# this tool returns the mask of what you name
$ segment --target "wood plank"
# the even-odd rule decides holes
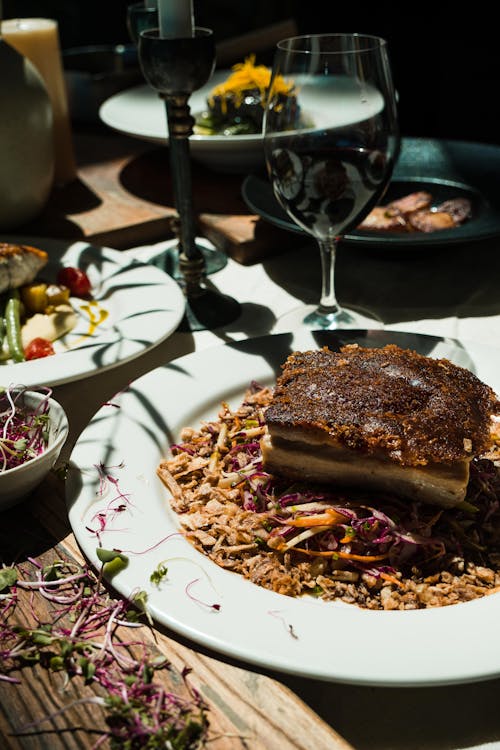
[[[167,657],[173,669],[158,672],[154,680],[160,680],[166,690],[179,694],[183,692],[182,669],[191,668],[190,683],[199,690],[209,707],[210,733],[209,747],[213,750],[310,750],[313,737],[315,750],[353,750],[346,742],[291,691],[274,678],[231,664],[186,643],[161,628],[152,631],[146,627],[140,631],[140,636],[151,650]],[[100,694],[99,688],[84,685],[80,678],[73,678],[65,688],[61,676],[37,666],[23,671],[20,685],[10,685],[0,682],[0,746],[6,750],[87,750],[90,740],[96,741],[105,725],[103,712],[99,707],[88,703],[75,705],[49,722],[21,734],[17,734],[22,727],[82,698],[90,699]],[[18,564],[33,556],[45,564],[62,557],[83,563],[83,558],[69,526],[64,501],[64,484],[52,473],[25,503],[13,509],[0,530],[2,562]],[[50,618],[51,606],[37,598],[36,611],[41,620]],[[29,605],[17,613],[20,622],[29,621],[34,616]],[[131,634],[123,628],[117,633],[123,643],[129,640]],[[137,647],[127,646],[129,653],[138,656]]]
[[[174,236],[171,222],[176,213],[172,187],[168,148],[115,134],[79,134],[75,138],[78,167],[78,180],[54,190],[46,207],[39,217],[18,229],[16,233],[45,237],[86,240],[94,244],[123,249],[170,239]],[[192,162],[193,203],[199,234],[207,238],[219,249],[242,264],[251,264],[281,252],[299,242],[299,235],[282,230],[260,219],[248,210],[241,196],[241,186],[244,176],[215,173],[199,163]]]

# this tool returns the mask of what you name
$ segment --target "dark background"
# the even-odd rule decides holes
[[[388,40],[395,82],[399,95],[399,113],[402,135],[454,139],[496,144],[500,143],[499,109],[500,47],[496,22],[491,16],[491,7],[483,0],[465,5],[428,3],[419,6],[384,2],[349,2],[340,4],[319,0],[194,0],[196,25],[212,28],[217,42],[287,18],[296,19],[299,33],[340,32],[356,32],[380,35]],[[62,49],[93,44],[130,43],[125,23],[126,0],[4,0],[4,17],[42,16],[55,18],[59,23]]]

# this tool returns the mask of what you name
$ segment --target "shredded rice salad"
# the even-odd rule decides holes
[[[160,462],[157,473],[171,493],[171,507],[178,513],[185,538],[222,568],[228,569],[267,589],[294,597],[308,595],[355,604],[368,609],[400,610],[436,607],[471,600],[500,590],[500,474],[492,455],[473,460],[467,498],[458,508],[446,509],[382,495],[345,494],[330,488],[289,481],[263,471],[259,441],[265,430],[264,413],[272,398],[272,389],[254,384],[247,390],[242,404],[234,410],[223,402],[217,420],[202,423],[199,429],[183,428],[180,443],[171,446],[171,455]]]

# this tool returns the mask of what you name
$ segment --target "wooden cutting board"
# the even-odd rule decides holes
[[[74,133],[75,150],[78,164],[78,178],[69,184],[54,190],[42,214],[35,220],[15,230],[19,234],[68,239],[83,239],[95,244],[121,249],[157,242],[174,237],[171,222],[176,215],[172,190],[168,148],[107,132]],[[283,230],[252,214],[247,208],[241,195],[241,186],[245,175],[228,175],[216,173],[193,161],[192,166],[193,201],[199,233],[239,263],[248,265],[285,251],[300,242],[300,235]]]

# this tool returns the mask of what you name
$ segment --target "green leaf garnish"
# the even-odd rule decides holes
[[[16,568],[12,567],[10,568],[4,568],[0,569],[0,591],[11,587],[17,582],[18,578],[18,572]]]

